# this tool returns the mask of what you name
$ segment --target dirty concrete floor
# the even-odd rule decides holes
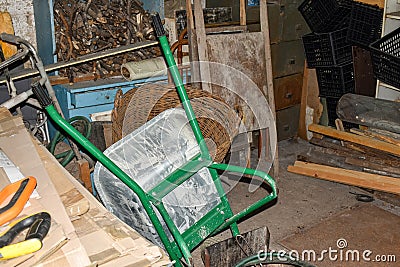
[[[277,242],[284,238],[307,229],[317,224],[323,220],[344,210],[360,204],[350,192],[361,192],[360,189],[354,187],[332,182],[312,178],[287,172],[287,166],[293,164],[297,155],[301,152],[306,152],[311,145],[309,143],[299,139],[292,139],[279,142],[278,146],[279,150],[280,176],[278,184],[279,190],[278,200],[274,205],[247,219],[239,223],[239,228],[242,233],[264,226],[268,227],[271,235],[270,244],[270,249],[279,250],[284,248]],[[236,212],[248,206],[266,194],[265,190],[261,188],[254,193],[249,193],[247,183],[238,183],[228,195],[233,211]],[[203,266],[200,254],[201,247],[195,250],[193,254],[195,266]],[[230,233],[227,230],[216,238],[222,240],[230,237]],[[376,205],[387,207],[386,204],[375,200]]]

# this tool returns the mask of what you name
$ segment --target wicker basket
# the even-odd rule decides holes
[[[119,140],[165,110],[172,108],[181,106],[177,92],[173,85],[153,84],[148,84],[139,88],[135,88],[130,90],[124,94],[120,90],[116,95],[112,115],[113,133],[113,143]],[[187,92],[203,135],[211,154],[216,162],[221,162],[225,157],[229,150],[233,138],[237,135],[241,118],[236,111],[231,108],[220,98],[205,91],[188,88]]]

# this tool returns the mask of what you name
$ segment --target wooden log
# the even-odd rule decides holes
[[[369,126],[397,133],[400,133],[400,118],[399,113],[400,107],[400,103],[392,101],[354,94],[345,94],[340,99],[337,106],[337,114],[339,118],[345,121],[367,126]]]
[[[363,169],[362,168],[356,165],[352,165],[345,162],[346,158],[346,157],[335,155],[329,154],[325,154],[321,152],[317,151],[312,148],[306,153],[302,153],[298,155],[297,156],[297,160],[299,161],[312,163],[325,165],[327,166],[336,167],[355,170],[361,171]]]
[[[382,153],[382,151],[364,146],[351,143],[347,143],[347,147],[343,147],[336,143],[325,138],[321,139],[312,138],[309,143],[316,145],[316,150],[320,151],[320,152],[342,156],[367,159],[371,161],[378,162],[381,164],[387,164],[391,166],[397,166],[400,162],[400,158],[396,156],[386,153]],[[384,161],[386,163],[380,163]],[[358,146],[357,148],[354,146]]]
[[[308,176],[315,178],[356,186],[386,192],[397,194],[400,194],[400,179],[379,175],[372,174],[350,170],[341,169],[317,164],[300,162],[296,160],[294,166],[288,166],[288,171],[290,172]]]
[[[328,127],[314,124],[309,126],[309,130],[317,133],[337,139],[341,140],[348,141],[358,144],[384,151],[397,156],[400,156],[400,147],[381,141],[372,139],[372,138],[361,136],[356,135],[351,133],[339,131]]]
[[[375,163],[365,159],[359,159],[348,157],[346,159],[345,157],[345,162],[349,164],[360,166],[366,168],[378,170],[383,171],[389,173],[397,174],[397,176],[400,175],[400,169],[395,167],[387,166],[381,164]]]
[[[394,167],[395,168],[400,168],[400,160],[384,159],[361,154],[349,153],[346,151],[338,150],[331,148],[319,147],[315,147],[315,151],[317,151],[326,154],[342,156],[350,158],[367,160],[369,162],[381,165]]]
[[[400,146],[400,140],[397,140],[391,137],[387,136],[377,133],[366,130],[356,129],[350,129],[350,132],[354,133],[358,135],[372,137],[378,140],[379,140],[395,145]]]

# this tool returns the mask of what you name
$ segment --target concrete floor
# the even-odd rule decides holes
[[[317,224],[323,220],[340,212],[360,204],[350,192],[361,192],[360,189],[354,187],[332,182],[312,178],[287,172],[287,166],[293,164],[298,154],[302,152],[306,152],[311,145],[307,142],[300,139],[293,139],[279,142],[280,179],[278,185],[279,191],[278,200],[274,205],[239,223],[239,228],[242,233],[264,226],[268,227],[271,235],[270,244],[270,249],[279,250],[284,248],[277,242],[284,238],[307,229]],[[236,212],[248,206],[266,194],[266,192],[262,187],[253,193],[249,193],[247,183],[238,183],[228,195],[233,211]],[[193,252],[195,266],[203,266],[200,255],[201,246]],[[391,206],[379,201],[375,201],[376,205],[380,206],[393,212],[398,214],[398,208]],[[216,238],[220,240],[230,237],[230,233],[226,231]]]

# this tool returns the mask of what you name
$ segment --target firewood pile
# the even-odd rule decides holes
[[[56,48],[57,61],[68,61],[84,55],[99,52],[108,49],[127,45],[148,40],[155,40],[155,37],[151,22],[150,14],[142,8],[143,3],[137,0],[89,0],[85,1],[77,0],[56,0],[54,4],[54,16]],[[101,78],[118,75],[122,64],[127,62],[143,60],[161,55],[158,47],[151,47],[136,51],[83,64],[60,71],[60,75],[71,77],[80,75],[91,74]]]

